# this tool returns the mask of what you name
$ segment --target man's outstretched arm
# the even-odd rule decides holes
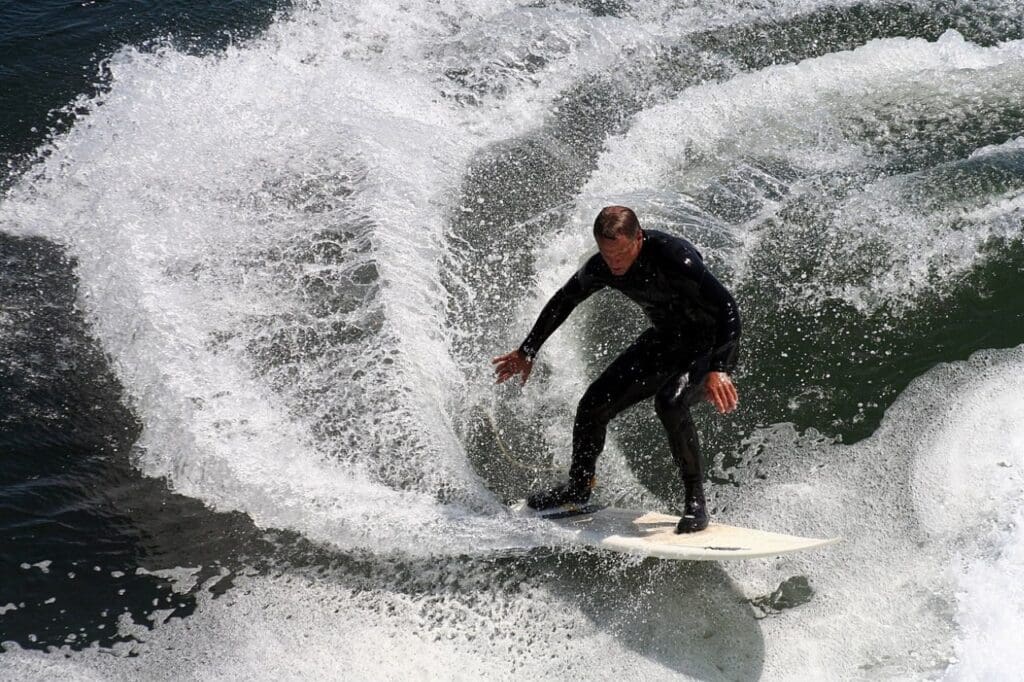
[[[521,375],[522,383],[526,382],[532,369],[534,359],[545,341],[568,317],[576,306],[602,287],[586,274],[586,265],[581,270],[574,274],[566,284],[554,294],[544,307],[530,332],[519,348],[509,353],[492,359],[495,369],[497,383],[501,383],[516,375]]]

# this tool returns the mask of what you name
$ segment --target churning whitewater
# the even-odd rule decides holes
[[[13,635],[0,656],[1,676],[23,679],[575,678],[598,679],[1007,679],[1024,663],[1024,351],[1013,293],[1024,258],[1024,28],[1013,3],[986,2],[969,11],[946,3],[761,2],[734,9],[715,3],[412,1],[299,4],[259,36],[214,54],[125,46],[108,60],[103,92],[74,101],[75,123],[46,143],[0,198],[0,232],[57,244],[74,264],[75,300],[141,429],[128,458],[132,469],[207,507],[211,518],[243,518],[264,549],[219,545],[241,568],[182,565],[143,565],[197,600],[187,617],[157,608],[142,623],[125,612],[117,620],[118,640],[35,649]],[[644,224],[692,240],[738,299],[745,318],[738,415],[726,419],[699,409],[713,519],[780,532],[845,539],[836,547],[773,559],[711,565],[641,560],[583,550],[549,527],[508,513],[506,504],[567,470],[575,403],[593,377],[643,328],[639,317],[611,295],[594,296],[546,343],[529,385],[494,387],[489,358],[519,343],[547,299],[594,249],[588,224],[608,203],[632,206]],[[653,410],[641,406],[614,422],[598,468],[600,502],[678,510],[682,492]]]

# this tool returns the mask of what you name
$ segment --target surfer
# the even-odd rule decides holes
[[[642,308],[652,324],[587,388],[578,405],[573,428],[572,459],[567,482],[529,496],[527,504],[535,510],[588,501],[595,483],[596,460],[603,448],[609,421],[628,407],[653,396],[657,414],[667,433],[672,455],[681,473],[685,493],[683,514],[677,526],[677,534],[703,530],[708,524],[698,437],[689,408],[705,397],[723,414],[735,410],[739,397],[730,376],[735,371],[741,332],[740,318],[734,298],[705,267],[702,256],[689,241],[655,230],[642,230],[634,211],[621,205],[602,208],[594,223],[593,231],[599,253],[592,256],[546,304],[532,329],[518,349],[493,359],[498,384],[518,374],[525,384],[541,346],[580,302],[605,287],[619,291]]]

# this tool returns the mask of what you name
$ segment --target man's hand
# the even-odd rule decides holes
[[[720,413],[724,414],[733,411],[738,405],[738,394],[728,374],[724,372],[710,372],[705,382],[706,398],[713,403]]]
[[[522,383],[525,384],[532,370],[533,364],[533,360],[520,351],[516,350],[506,354],[492,359],[492,364],[495,365],[495,373],[497,377],[496,383],[502,383],[513,376],[520,374]]]

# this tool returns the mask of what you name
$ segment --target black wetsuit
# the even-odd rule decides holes
[[[599,253],[592,256],[548,302],[519,350],[531,358],[578,304],[605,286],[617,290],[641,306],[652,323],[588,388],[579,402],[574,425],[570,485],[589,484],[594,475],[597,458],[603,448],[607,424],[615,415],[642,400],[655,396],[655,409],[668,434],[671,451],[681,472],[688,496],[703,483],[698,438],[688,408],[703,397],[703,381],[709,371],[733,372],[736,366],[741,328],[736,301],[720,282],[705,268],[701,254],[687,240],[658,231],[645,229],[641,250],[631,268],[621,276],[614,276]]]

